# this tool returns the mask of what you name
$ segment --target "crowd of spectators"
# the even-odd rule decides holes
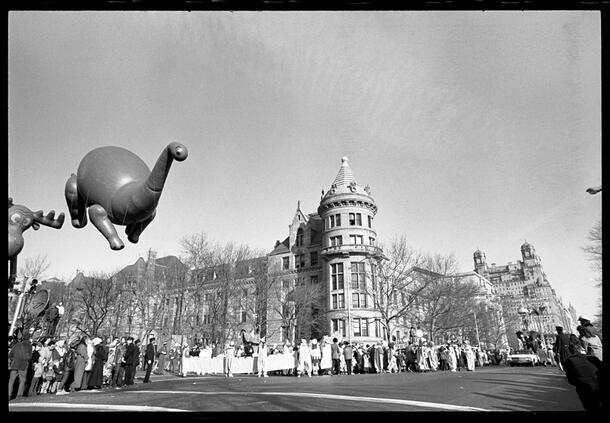
[[[120,389],[134,384],[135,373],[139,365],[143,371],[146,365],[152,364],[150,357],[146,357],[146,350],[140,347],[140,340],[134,340],[132,336],[103,338],[97,337],[91,338],[85,335],[68,339],[40,336],[36,337],[28,331],[11,336],[8,341],[9,401],[17,397],[55,394],[62,395],[84,390]],[[157,372],[165,368],[165,344],[155,357],[154,365],[162,361],[162,367]]]

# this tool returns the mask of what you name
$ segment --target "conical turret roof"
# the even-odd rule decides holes
[[[342,163],[338,173],[329,190],[324,196],[324,198],[341,194],[351,194],[355,193],[370,196],[370,192],[368,188],[363,188],[357,184],[349,163],[349,160],[346,156],[341,158]]]

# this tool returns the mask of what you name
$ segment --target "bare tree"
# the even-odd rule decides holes
[[[113,310],[117,300],[117,292],[115,280],[107,274],[101,272],[89,277],[85,277],[81,287],[77,288],[79,292],[80,311],[77,324],[77,329],[89,336],[97,336],[100,330],[107,321],[110,312]]]
[[[589,244],[582,248],[591,264],[592,269],[598,274],[596,279],[598,288],[602,288],[603,280],[602,240],[602,220],[600,218],[589,232],[588,238]],[[602,328],[603,315],[602,310],[602,298],[600,295],[598,306],[598,312],[595,316],[596,321],[595,323],[601,332]]]
[[[38,279],[47,271],[50,266],[46,253],[45,255],[38,255],[35,257],[29,257],[25,259],[24,264],[19,271],[20,276],[25,277],[29,277],[33,278]]]
[[[284,277],[278,283],[274,283],[271,290],[273,298],[272,304],[270,308],[273,313],[281,318],[281,326],[286,332],[286,334],[293,343],[302,338],[319,337],[323,331],[326,313],[325,312],[323,290],[322,285],[303,278],[294,279],[289,277]]]
[[[405,235],[393,239],[388,248],[383,248],[386,258],[381,260],[373,258],[368,259],[369,281],[365,289],[373,306],[380,314],[380,321],[384,328],[386,338],[392,331],[392,325],[401,318],[412,316],[419,295],[434,279],[423,276],[415,277],[414,269],[423,264],[425,257],[407,244]]]

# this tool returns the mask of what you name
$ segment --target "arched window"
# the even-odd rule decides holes
[[[302,228],[299,228],[296,235],[296,241],[295,243],[297,247],[303,246],[303,232]]]

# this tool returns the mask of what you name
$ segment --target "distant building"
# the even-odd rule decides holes
[[[521,253],[522,259],[515,263],[511,262],[505,265],[487,264],[485,253],[479,250],[473,253],[474,271],[489,280],[497,290],[499,296],[500,296],[510,344],[515,348],[517,344],[515,332],[533,330],[551,337],[555,334],[555,326],[563,326],[567,332],[575,332],[574,322],[549,282],[541,264],[541,259],[536,253],[533,245],[526,242],[521,246]]]

